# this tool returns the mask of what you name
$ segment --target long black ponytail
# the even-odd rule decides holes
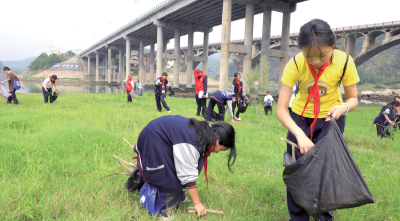
[[[211,125],[205,121],[199,121],[193,118],[189,120],[188,126],[194,128],[195,128],[198,138],[194,143],[196,146],[203,147],[205,151],[209,145],[215,146],[217,140],[219,137],[219,144],[224,146],[230,148],[230,151],[228,161],[228,169],[233,173],[231,166],[235,163],[236,157],[235,134],[234,128],[230,124],[222,122],[213,124]]]

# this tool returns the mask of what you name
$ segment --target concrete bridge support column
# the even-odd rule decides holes
[[[222,24],[221,32],[221,49],[220,70],[220,79],[219,90],[226,91],[228,87],[228,83],[229,63],[229,49],[231,30],[232,5],[232,0],[223,0]]]
[[[205,75],[209,74],[208,73],[208,60],[209,44],[209,32],[204,32],[203,45],[203,56],[205,60],[203,62],[202,70]]]
[[[354,57],[355,55],[355,47],[356,39],[353,34],[351,34],[346,37],[346,51],[350,56]]]
[[[257,47],[256,43],[255,45],[252,45],[252,58],[256,57],[259,49],[260,49],[258,45]]]
[[[289,42],[290,20],[291,12],[285,12],[283,13],[282,26],[281,49],[283,52],[283,57],[280,58],[279,69],[278,88],[278,95],[280,91],[280,90],[282,86],[282,83],[280,79],[282,78],[283,72],[286,65],[288,61]]]
[[[131,58],[131,41],[127,39],[126,40],[126,57],[125,55],[126,59],[126,70],[125,79],[127,79],[129,74],[131,74],[131,62],[130,64]]]
[[[152,43],[150,46],[150,60],[149,62],[150,66],[149,70],[150,68],[150,84],[154,83],[155,80],[154,71],[155,54],[155,45]]]
[[[163,64],[162,68],[164,69],[162,69],[163,71],[161,72],[165,73],[163,72],[167,72],[167,59],[165,58],[163,59],[162,60],[162,64]],[[170,42],[168,41],[164,42],[163,41],[164,45],[163,43],[163,49],[162,53],[166,55],[167,53],[167,44]]]
[[[143,85],[145,85],[145,74],[144,57],[144,42],[142,41],[140,41],[139,52],[139,81],[142,82]]]
[[[270,51],[270,38],[272,14],[272,9],[267,7],[264,7],[263,18],[262,38],[261,49],[260,68],[260,70],[266,70],[267,68],[265,63],[269,61]]]
[[[175,37],[174,50],[175,60],[174,65],[174,69],[173,86],[176,88],[180,87],[179,86],[179,82],[180,64],[180,31],[179,29],[175,29]]]
[[[252,4],[247,4],[246,6],[245,29],[245,33],[244,46],[245,46],[249,49],[248,53],[244,55],[243,60],[243,73],[241,79],[244,83],[244,88],[245,88],[249,89],[247,83],[246,85],[245,75],[251,72],[252,60],[252,50],[253,36],[254,16],[254,5]]]
[[[371,36],[373,35],[368,34],[364,36],[363,46],[362,51],[361,53],[366,52],[371,46],[375,44],[375,37]]]
[[[389,41],[393,38],[393,33],[391,32],[386,32],[386,33],[385,37],[384,42],[388,42]]]
[[[108,70],[107,77],[107,81],[110,85],[112,78],[112,49],[110,48],[108,48]]]
[[[100,81],[99,80],[99,55],[100,54],[96,53],[96,82]]]
[[[119,65],[118,80],[117,79],[118,83],[121,83],[123,80],[124,71],[123,58],[123,52],[121,48],[119,51]]]
[[[90,70],[91,66],[91,58],[92,57],[88,56],[88,71],[87,78],[91,77],[90,76],[90,74],[91,68]]]
[[[115,82],[117,80],[116,77],[116,67],[115,69],[116,65],[116,55],[114,55],[116,54],[112,55],[112,69],[111,67],[112,73],[111,71],[112,75],[112,82]]]
[[[156,78],[161,77],[163,70],[163,60],[162,56],[163,52],[163,27],[161,26],[157,26],[157,69]]]
[[[188,30],[188,46],[187,63],[187,67],[186,74],[187,78],[186,85],[187,88],[192,88],[193,83],[192,81],[194,72],[193,71],[193,49],[194,31],[192,30]]]

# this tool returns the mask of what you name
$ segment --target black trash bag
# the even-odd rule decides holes
[[[321,214],[333,210],[357,207],[369,203],[375,203],[375,200],[368,188],[356,163],[333,117],[331,118],[327,135],[323,138],[312,148],[309,151],[296,161],[286,151],[284,155],[284,162],[285,168],[283,174],[283,179],[287,187],[295,202],[318,221]]]
[[[53,95],[50,95],[53,97],[53,101],[55,101],[58,97],[59,93],[58,95],[58,92],[54,92]]]
[[[169,93],[170,91],[169,96],[174,96],[174,89],[171,87],[169,87]]]
[[[130,175],[128,179],[125,184],[126,187],[128,192],[132,192],[136,190],[139,192],[141,188],[144,184],[145,183],[143,178],[139,170],[139,168],[137,164],[135,168],[133,171]]]

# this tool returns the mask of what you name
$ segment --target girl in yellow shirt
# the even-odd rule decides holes
[[[357,88],[356,84],[360,80],[353,59],[345,53],[336,48],[336,36],[330,27],[328,23],[319,19],[315,19],[303,25],[300,29],[298,40],[298,48],[302,51],[288,62],[284,70],[277,108],[277,117],[288,130],[287,139],[299,145],[300,150],[296,149],[296,160],[308,151],[320,140],[326,135],[331,116],[335,118],[342,134],[345,126],[345,113],[351,111],[356,108],[358,104]],[[287,190],[287,202],[290,216],[292,220],[296,221],[309,220],[309,214],[295,203]],[[298,82],[298,93],[292,103],[292,111],[289,116],[287,111],[292,91],[292,87]],[[333,220],[333,214],[331,211],[321,215],[320,220]],[[347,103],[343,103],[339,88],[341,82],[343,83]],[[288,145],[288,153],[291,153],[291,146]]]

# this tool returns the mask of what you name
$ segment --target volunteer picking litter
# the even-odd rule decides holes
[[[352,57],[341,51],[336,48],[336,36],[330,27],[328,23],[319,19],[315,19],[305,24],[301,27],[298,39],[298,48],[302,51],[287,63],[281,80],[283,84],[280,93],[277,109],[277,117],[288,130],[287,139],[297,144],[301,148],[295,151],[296,159],[299,159],[327,134],[331,117],[335,118],[341,133],[343,134],[345,126],[345,114],[355,109],[358,104],[356,83],[360,81],[355,64]],[[291,220],[298,221],[308,221],[310,216],[304,209],[295,203],[289,191],[287,191],[287,204]],[[292,88],[298,81],[298,93],[292,103],[292,111],[289,116],[287,111],[292,92]],[[325,221],[334,219],[333,212],[329,211],[324,213],[320,216],[320,220]],[[346,103],[342,102],[342,97],[339,90],[339,86],[342,81],[346,98]],[[292,154],[292,145],[287,145],[287,152]]]
[[[141,132],[134,150],[137,154],[137,169],[139,169],[145,183],[140,190],[140,203],[148,210],[151,215],[156,215],[160,213],[166,218],[168,210],[178,208],[180,202],[186,199],[185,193],[182,189],[187,189],[192,200],[198,216],[206,215],[206,210],[199,198],[196,186],[196,181],[203,167],[208,187],[207,166],[207,158],[213,153],[230,150],[229,156],[227,164],[230,172],[236,158],[235,135],[235,129],[228,123],[216,123],[211,125],[204,121],[199,121],[176,115],[174,116],[165,116],[151,121]],[[157,193],[158,197],[152,198],[152,193]]]

